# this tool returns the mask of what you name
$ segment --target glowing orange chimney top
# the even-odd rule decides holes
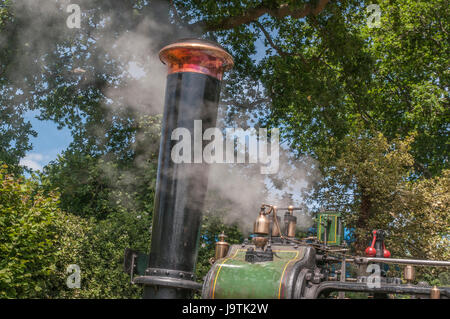
[[[158,53],[161,61],[168,66],[168,74],[183,72],[192,72],[204,74],[214,77],[222,81],[224,71],[231,69],[234,63],[232,56],[216,43],[204,40],[194,39],[184,39],[166,46]]]

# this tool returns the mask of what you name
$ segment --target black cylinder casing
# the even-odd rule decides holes
[[[194,163],[194,120],[202,120],[202,137],[204,131],[216,125],[218,103],[220,92],[220,81],[216,78],[205,74],[190,72],[168,74],[166,87],[165,106],[162,127],[156,188],[155,205],[153,220],[151,246],[148,267],[146,275],[151,276],[151,269],[172,270],[190,274],[188,279],[192,280],[195,269],[202,214],[207,187],[209,164],[205,163]],[[175,163],[171,157],[172,147],[180,141],[170,139],[175,128],[186,128],[191,133],[191,163]],[[144,291],[144,298],[189,298],[192,290],[157,286],[145,286]],[[203,151],[204,142],[201,145]]]

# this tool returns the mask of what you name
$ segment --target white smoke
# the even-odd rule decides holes
[[[25,86],[26,81],[39,74],[50,79],[56,71],[79,85],[88,87],[96,83],[98,74],[108,74],[108,85],[103,92],[105,98],[100,102],[110,110],[110,117],[124,109],[144,115],[160,114],[163,110],[166,75],[166,67],[159,61],[158,52],[163,45],[177,39],[194,36],[189,31],[177,29],[160,17],[167,16],[167,2],[157,1],[152,12],[146,12],[140,23],[128,29],[119,27],[130,22],[138,16],[128,15],[113,10],[101,12],[98,18],[93,14],[95,3],[89,0],[22,0],[13,2],[14,13],[24,24],[17,34],[23,54],[16,57],[14,63],[14,76],[18,84]],[[253,222],[257,216],[261,203],[275,204],[279,206],[304,206],[305,196],[308,190],[321,178],[315,162],[306,157],[295,160],[287,152],[280,147],[280,166],[277,174],[268,176],[260,174],[260,166],[256,164],[238,164],[234,165],[218,164],[212,166],[210,172],[208,197],[211,203],[206,209],[209,214],[221,214],[226,210],[222,216],[227,223],[238,222],[240,228],[247,233],[251,231]],[[68,29],[66,21],[70,14],[66,12],[67,4],[74,3],[80,5],[82,16],[80,29]],[[297,215],[299,228],[307,228],[311,223],[309,215]],[[104,174],[113,177],[118,175],[113,167],[105,165]],[[122,172],[122,178],[131,184],[135,177],[132,173]],[[105,132],[100,127],[93,133],[101,140],[106,140]],[[138,166],[146,165],[145,159],[139,159]],[[0,34],[0,44],[5,45],[5,40]],[[45,82],[37,91],[47,89]],[[38,94],[42,98],[46,93]]]
[[[253,224],[257,217],[262,203],[285,207],[292,205],[296,207],[302,207],[303,211],[296,211],[297,221],[297,228],[304,231],[313,225],[312,217],[306,204],[306,197],[311,189],[321,178],[317,163],[309,157],[294,159],[290,153],[280,147],[280,166],[277,174],[267,175],[260,174],[260,164],[216,164],[212,165],[209,176],[207,214],[220,214],[226,224],[235,224],[246,234],[252,233]],[[278,216],[282,217],[285,212],[280,212]],[[227,205],[222,207],[219,205]]]
[[[116,101],[120,101],[120,105],[125,105],[142,114],[149,114],[162,113],[164,100],[165,81],[167,72],[166,68],[161,62],[158,57],[158,52],[161,47],[160,42],[152,39],[151,34],[166,34],[170,33],[170,27],[156,24],[151,18],[147,18],[132,32],[127,32],[121,35],[116,39],[112,40],[111,38],[102,36],[99,44],[117,60],[123,65],[124,71],[120,86],[113,86],[108,89],[106,93],[107,97]]]
[[[166,68],[159,60],[158,53],[162,46],[181,37],[188,37],[193,35],[188,31],[177,29],[162,17],[168,17],[168,4],[163,1],[152,1],[152,11],[140,12],[136,9],[120,12],[119,4],[108,5],[108,1],[99,2],[103,7],[103,12],[94,7],[100,5],[88,0],[17,0],[12,2],[12,10],[16,20],[22,24],[17,30],[20,54],[15,57],[13,63],[15,71],[8,75],[20,86],[26,86],[37,74],[49,79],[56,72],[81,87],[88,87],[98,81],[98,75],[108,74],[108,85],[103,93],[106,97],[104,101],[113,111],[125,107],[141,114],[157,114],[162,112],[165,86]],[[67,21],[72,14],[66,10],[69,4],[79,5],[81,12],[81,28],[68,28]],[[0,43],[2,47],[7,45],[5,36],[0,36]],[[41,98],[45,95],[47,84],[43,83]],[[40,90],[33,91],[39,94]],[[39,77],[35,80],[40,81]]]

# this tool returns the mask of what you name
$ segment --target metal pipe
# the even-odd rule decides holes
[[[393,264],[407,264],[411,265],[432,266],[441,266],[448,267],[450,266],[450,262],[448,261],[423,260],[409,259],[400,259],[388,258],[368,257],[355,257],[353,261],[356,263],[361,264],[366,264],[370,262],[379,262]],[[348,259],[347,261],[352,261]]]
[[[212,42],[194,39],[189,39],[176,42],[165,47],[159,52],[160,60],[168,66],[164,114],[160,146],[152,229],[151,247],[148,266],[144,277],[136,278],[135,282],[144,284],[144,298],[189,298],[196,286],[194,273],[198,250],[198,244],[204,201],[206,193],[209,164],[203,162],[203,143],[197,144],[195,136],[201,136],[201,140],[206,129],[215,127],[222,75],[228,69],[233,65],[232,57],[220,46]],[[177,127],[188,130],[192,139],[187,142],[192,144],[190,155],[191,162],[175,162],[171,156],[174,145],[180,142],[172,139],[172,133]],[[194,123],[200,119],[200,127]],[[200,154],[200,162],[196,161]],[[185,282],[190,280],[191,284]]]
[[[346,261],[345,257],[344,257],[341,264],[340,275],[340,282],[343,282],[343,284],[346,280]],[[338,294],[338,298],[341,299],[345,299],[345,292],[341,291]]]
[[[403,285],[383,284],[379,287],[370,287],[365,283],[336,282],[322,282],[318,287],[314,294],[313,299],[317,298],[323,293],[329,291],[344,291],[363,292],[372,293],[395,294],[410,294],[429,295],[432,291],[433,287],[421,287],[409,285]],[[435,290],[439,290],[440,295],[450,296],[450,288],[446,287],[435,288]]]

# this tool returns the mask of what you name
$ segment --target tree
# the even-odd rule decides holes
[[[8,86],[10,82],[8,80],[6,70],[10,56],[12,52],[4,47],[4,43],[8,43],[2,39],[0,46],[0,162],[10,164],[9,169],[17,172],[21,171],[16,166],[19,162],[20,158],[24,157],[26,152],[32,148],[29,142],[29,136],[36,136],[36,132],[32,128],[30,123],[23,120],[23,115],[26,110],[24,107],[15,107],[9,104],[8,100],[10,96],[15,95],[20,99],[22,94],[21,91]],[[8,0],[0,4],[0,32],[5,32],[12,23],[13,18],[10,9],[10,1]]]
[[[66,211],[86,218],[93,217],[100,219],[104,219],[119,207],[123,207],[135,212],[143,211],[152,212],[159,145],[160,123],[159,117],[147,116],[136,120],[136,126],[127,138],[123,140],[96,141],[92,143],[80,144],[74,143],[59,157],[44,168],[44,173],[48,178],[48,182],[45,186],[47,190],[58,189],[61,193],[61,208]]]
[[[392,140],[398,135],[405,137],[414,132],[418,133],[412,148],[417,174],[437,175],[445,165],[448,154],[446,122],[448,107],[446,60],[448,49],[445,41],[439,42],[448,29],[445,17],[446,1],[379,1],[382,15],[379,28],[370,28],[368,22],[367,3],[359,1],[321,1],[231,1],[218,3],[213,1],[169,1],[168,6],[140,1],[122,1],[119,5],[100,0],[85,4],[85,23],[82,29],[75,31],[52,26],[65,22],[57,13],[60,7],[52,7],[49,24],[53,36],[43,50],[38,38],[25,46],[19,42],[11,42],[9,50],[18,54],[22,53],[33,54],[24,64],[27,68],[25,83],[13,82],[25,91],[20,99],[15,97],[7,103],[17,106],[23,104],[32,109],[41,109],[41,118],[53,120],[72,129],[77,143],[90,145],[90,136],[98,138],[115,128],[116,136],[127,136],[134,118],[125,99],[110,96],[111,89],[130,87],[131,81],[123,75],[133,58],[139,58],[139,52],[121,52],[112,55],[105,41],[115,44],[126,32],[131,37],[137,34],[151,40],[153,47],[162,43],[164,36],[169,36],[175,28],[192,36],[203,36],[218,40],[233,53],[236,61],[235,72],[228,77],[224,100],[229,105],[229,119],[243,118],[247,110],[261,125],[282,127],[285,138],[297,154],[316,156],[323,149],[333,149],[328,140],[330,136],[340,139],[362,122],[367,129],[376,129]],[[21,28],[26,28],[32,11],[28,5],[13,7],[23,9],[8,32],[7,39],[14,39]],[[152,34],[139,31],[149,16],[167,29],[160,28]],[[255,60],[256,47],[255,42],[265,40],[266,53]],[[45,72],[38,71],[30,62],[41,59]],[[107,16],[118,23],[104,24],[100,12],[107,12]],[[13,60],[6,75],[11,79],[18,62]],[[159,33],[163,37],[155,39],[154,33]],[[40,77],[32,76],[40,72]]]
[[[363,253],[367,245],[367,241],[373,229],[385,229],[392,219],[389,214],[389,207],[397,200],[398,192],[410,174],[413,162],[412,156],[408,153],[412,139],[397,140],[390,144],[381,133],[369,134],[359,132],[334,142],[339,143],[343,150],[340,154],[330,154],[330,161],[334,164],[327,167],[325,183],[319,186],[319,199],[321,204],[336,206],[345,213],[347,226],[356,228],[356,249],[358,253]]]
[[[26,110],[39,110],[41,119],[52,120],[61,127],[67,126],[75,140],[66,152],[45,170],[51,180],[45,186],[46,191],[61,189],[61,208],[88,220],[91,216],[102,221],[121,213],[124,206],[132,215],[145,211],[151,214],[157,147],[145,152],[147,145],[158,145],[155,133],[141,139],[143,114],[151,117],[161,112],[163,89],[158,83],[161,75],[152,59],[164,43],[180,37],[201,37],[219,41],[235,58],[235,70],[227,75],[223,95],[228,124],[245,127],[251,124],[271,128],[280,126],[284,140],[297,157],[306,155],[317,159],[325,179],[334,189],[337,203],[345,204],[350,223],[358,224],[361,231],[358,249],[362,250],[363,232],[375,225],[390,225],[387,220],[393,221],[394,207],[398,189],[407,189],[405,180],[440,177],[448,166],[448,40],[448,4],[442,0],[375,1],[381,8],[380,26],[371,29],[368,24],[367,1],[342,0],[288,1],[188,1],[174,0],[163,2],[133,0],[112,2],[104,0],[80,1],[83,13],[82,29],[66,29],[64,8],[58,0],[41,7],[37,1],[9,1],[0,6],[1,39],[0,46],[0,113],[1,119],[0,158],[14,164],[30,147],[28,137],[32,130],[21,118]],[[148,74],[143,80],[135,79],[130,69],[135,64]],[[159,131],[157,120],[145,124]],[[316,199],[335,204],[323,196]],[[345,202],[337,197],[349,194]],[[47,19],[34,19],[39,13]]]
[[[64,274],[55,280],[56,284],[52,290],[55,298],[88,298],[103,299],[142,298],[142,286],[130,284],[130,275],[123,272],[123,261],[125,248],[132,247],[141,251],[148,251],[149,245],[149,231],[151,219],[148,212],[134,212],[122,208],[110,213],[106,219],[100,221],[93,219],[89,220],[89,227],[85,230],[85,234],[72,245],[62,245],[62,250],[59,261],[65,268],[69,264],[76,264],[80,267],[81,273],[80,289],[68,289],[65,284],[68,275]],[[77,234],[72,232],[67,234],[66,239]]]
[[[449,214],[450,204],[450,199],[448,190],[450,186],[450,172],[448,169],[443,171],[441,175],[431,179],[421,179],[417,181],[407,183],[399,197],[399,200],[395,202],[391,210],[392,220],[390,244],[397,251],[421,258],[428,259],[448,260],[450,256],[450,245],[448,233],[450,226],[450,218]]]
[[[444,168],[448,154],[448,109],[448,42],[444,40],[449,26],[446,17],[448,6],[446,1],[377,1],[381,11],[380,25],[372,29],[368,22],[367,1],[244,1],[223,3],[172,1],[172,9],[179,25],[190,28],[201,27],[203,32],[214,32],[219,40],[232,52],[236,60],[236,73],[227,87],[234,98],[227,100],[235,113],[241,113],[243,109],[257,115],[262,125],[282,127],[286,139],[296,153],[317,156],[318,150],[331,148],[329,136],[340,139],[362,122],[366,128],[378,130],[392,140],[398,135],[405,137],[414,132],[418,133],[412,147],[416,171],[429,177],[438,173]],[[255,43],[263,37],[267,51],[259,61],[251,58],[256,51]],[[257,89],[250,90],[244,83],[263,84]]]
[[[382,229],[387,232],[386,244],[394,256],[447,260],[450,252],[448,242],[448,230],[450,226],[449,212],[449,198],[446,190],[449,182],[448,170],[444,170],[442,175],[431,179],[422,178],[415,179],[413,173],[414,158],[410,153],[413,136],[406,139],[397,139],[390,142],[380,133],[354,134],[336,142],[340,144],[343,150],[339,156],[331,155],[334,165],[328,168],[326,173],[327,179],[318,188],[320,202],[326,205],[336,206],[343,212],[347,226],[355,228],[356,242],[356,253],[363,254],[371,238],[371,230]]]
[[[449,193],[450,183],[450,173],[448,169],[443,171],[441,175],[429,180],[424,180],[413,187],[412,194],[413,202],[416,206],[409,210],[409,214],[407,217],[407,222],[402,225],[403,227],[398,233],[407,242],[417,250],[411,250],[413,255],[419,255],[423,258],[449,260],[450,256],[450,240],[448,235],[450,226],[450,219],[449,215],[450,207]],[[422,267],[419,271],[426,280],[433,284],[448,286],[450,282],[449,274],[447,269],[437,268],[428,268]],[[409,233],[415,234],[414,238],[407,238]]]
[[[105,1],[95,1],[85,5],[85,23],[81,30],[53,27],[64,21],[57,6],[51,8],[47,31],[52,35],[44,49],[37,38],[29,43],[13,42],[20,30],[29,26],[35,7],[15,4],[13,12],[23,8],[19,15],[15,15],[7,34],[9,53],[29,55],[26,61],[10,60],[5,77],[16,80],[9,84],[24,90],[22,96],[9,100],[8,104],[42,110],[42,118],[55,120],[60,125],[66,125],[76,132],[102,123],[109,117],[128,118],[124,100],[115,98],[104,104],[109,91],[131,83],[122,75],[131,59],[138,56],[139,52],[119,52],[119,55],[110,54],[102,39],[113,43],[125,33],[145,35],[158,45],[164,41],[139,30],[150,15],[159,25],[167,26],[167,30],[157,30],[163,37],[172,33],[174,27],[192,36],[203,36],[216,39],[231,51],[236,61],[235,72],[229,78],[225,100],[229,104],[231,114],[243,115],[242,109],[250,108],[262,125],[281,126],[294,151],[300,154],[316,154],[317,149],[330,147],[327,136],[342,138],[358,121],[381,132],[391,139],[398,134],[404,137],[415,131],[419,133],[412,147],[415,160],[415,168],[420,174],[435,175],[443,168],[448,149],[445,145],[447,139],[446,120],[448,113],[448,104],[446,63],[448,52],[444,36],[449,28],[444,15],[448,9],[444,0],[429,1],[407,0],[394,2],[380,1],[381,19],[379,28],[371,28],[367,23],[367,3],[359,1],[248,1],[223,2],[207,1],[169,1],[167,8],[160,3],[148,3],[140,1],[125,1],[115,4]],[[265,40],[266,52],[259,60],[254,59],[257,41]],[[101,12],[107,12],[107,16],[117,23],[103,24]],[[45,71],[37,70],[35,60],[41,60]],[[13,74],[19,70],[25,72],[19,81]],[[116,115],[111,110],[122,110]]]

